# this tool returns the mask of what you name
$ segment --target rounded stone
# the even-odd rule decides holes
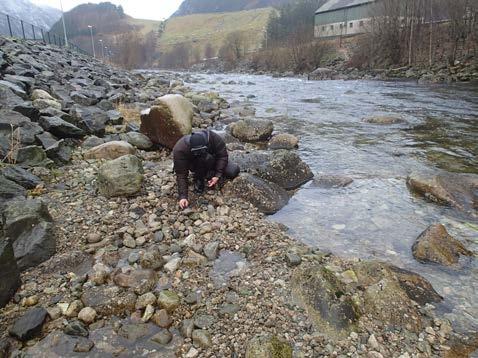
[[[85,307],[80,311],[78,315],[78,319],[87,324],[90,324],[94,322],[96,318],[97,314],[97,313],[93,308],[89,307]]]

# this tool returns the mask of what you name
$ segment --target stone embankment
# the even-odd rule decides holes
[[[274,134],[273,123],[254,118],[254,110],[237,104],[232,106],[214,93],[192,93],[179,76],[171,73],[133,73],[113,68],[92,59],[36,43],[0,38],[0,185],[1,234],[0,245],[0,357],[131,356],[160,357],[385,357],[467,357],[477,343],[454,332],[449,322],[436,316],[434,304],[442,299],[428,282],[414,273],[374,261],[346,260],[303,246],[288,237],[285,228],[264,219],[266,214],[275,212],[286,204],[294,190],[313,178],[312,172],[294,151],[299,139],[286,134]],[[210,190],[201,197],[191,194],[191,207],[182,211],[178,208],[170,148],[173,141],[194,128],[207,128],[218,122],[230,123],[223,135],[230,152],[245,172],[219,190]],[[318,177],[315,185],[335,185],[337,177]],[[340,185],[348,183],[339,177]]]

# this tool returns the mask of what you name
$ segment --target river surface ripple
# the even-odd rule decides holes
[[[355,81],[308,81],[296,78],[275,79],[267,76],[195,74],[192,82],[187,84],[195,90],[218,92],[229,101],[248,102],[257,109],[256,117],[272,118],[276,131],[292,133],[300,138],[299,153],[316,175],[325,174],[343,175],[353,178],[354,182],[346,188],[324,189],[307,184],[296,193],[285,208],[269,218],[289,226],[291,236],[307,244],[344,257],[356,257],[382,260],[423,275],[445,299],[437,308],[460,330],[478,330],[478,265],[476,259],[469,260],[458,270],[418,263],[412,256],[411,248],[417,236],[431,224],[439,222],[445,225],[451,234],[460,239],[470,249],[478,253],[478,221],[462,216],[454,210],[438,206],[411,195],[405,184],[406,176],[412,172],[446,171],[478,173],[478,87],[470,85],[420,85],[409,82]],[[403,124],[379,125],[364,123],[361,119],[374,115],[397,115],[407,121]]]

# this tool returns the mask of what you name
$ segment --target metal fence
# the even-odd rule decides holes
[[[22,38],[26,40],[33,40],[62,47],[65,47],[65,39],[63,34],[61,35],[32,24],[7,14],[0,12],[0,34],[12,37]],[[70,41],[68,41],[68,48],[80,53],[87,55],[91,55],[89,53]]]

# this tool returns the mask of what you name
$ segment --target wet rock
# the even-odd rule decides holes
[[[126,196],[130,196],[138,193],[141,189],[144,178],[143,172],[144,173],[142,164],[140,159],[132,155],[126,155],[104,164],[99,168],[98,177],[98,189],[101,194],[107,197]]]
[[[232,135],[242,141],[247,142],[255,142],[264,141],[269,139],[273,131],[273,125],[272,121],[264,120],[248,119],[244,119],[246,120],[241,120],[230,125]]]
[[[22,270],[35,266],[49,259],[56,252],[56,241],[53,230],[53,221],[45,203],[37,199],[15,199],[6,205],[4,213],[4,230],[5,236],[13,239],[13,247],[18,267]]]
[[[137,148],[143,150],[148,150],[152,148],[153,146],[153,142],[145,135],[141,133],[134,132],[130,132],[121,136],[123,140],[127,142]]]
[[[211,335],[208,331],[200,329],[198,330],[194,330],[192,333],[192,337],[194,345],[201,348],[208,348],[212,346],[212,342]]]
[[[434,224],[429,227],[422,233],[418,237],[412,248],[413,255],[419,262],[431,262],[441,264],[446,266],[450,266],[458,263],[461,255],[468,256],[473,256],[473,253],[465,248],[462,243],[451,236],[443,225],[439,224]]]
[[[274,336],[259,336],[250,340],[247,345],[246,352],[246,358],[274,358],[278,357],[283,358],[292,358],[292,349],[291,345],[286,342],[280,340]]]
[[[74,321],[68,323],[63,330],[65,334],[72,336],[81,337],[88,337],[89,333],[87,329],[85,328],[84,324],[78,321],[74,320]]]
[[[229,193],[231,196],[241,198],[249,202],[258,208],[262,212],[266,214],[273,214],[285,206],[289,202],[289,197],[286,191],[276,184],[262,179],[247,173],[242,173],[231,182],[227,183],[224,188],[225,193]]]
[[[334,188],[345,187],[349,185],[353,182],[353,179],[345,176],[331,175],[321,175],[319,176],[314,178],[311,184],[311,186],[315,187],[324,188]]]
[[[113,141],[104,143],[90,149],[84,155],[85,159],[108,159],[112,160],[127,155],[132,155],[136,154],[135,148],[130,144],[126,142],[122,141]]]
[[[434,303],[442,301],[443,298],[438,294],[430,283],[421,276],[417,274],[394,266],[390,266],[390,268],[396,276],[402,288],[411,299],[419,304],[423,306],[427,303]]]
[[[47,315],[47,311],[41,307],[37,307],[31,309],[25,313],[22,317],[16,320],[13,325],[9,330],[9,334],[15,337],[21,341],[26,341],[31,339],[40,334],[43,325],[45,321]]]
[[[439,204],[448,205],[456,208],[466,213],[474,216],[478,215],[477,207],[478,199],[478,174],[467,174],[445,173],[434,175],[430,175],[413,173],[407,179],[407,184],[410,190],[430,200]]]
[[[273,152],[267,165],[258,169],[258,174],[261,178],[272,182],[287,190],[292,190],[297,188],[308,181],[313,178],[313,174],[307,164],[301,160],[297,153],[283,150],[278,150]]]
[[[363,119],[363,122],[367,123],[383,125],[392,124],[396,124],[406,122],[401,118],[393,116],[371,116],[373,117],[368,117]]]
[[[55,116],[51,117],[42,116],[39,120],[39,123],[43,129],[60,138],[79,138],[85,135],[83,130],[70,123],[67,122],[60,118]]]
[[[157,99],[154,106],[148,110],[143,112],[141,116],[141,124],[140,131],[152,140],[153,143],[160,144],[172,149],[178,140],[183,136],[191,133],[192,127],[193,109],[192,105],[187,99],[180,95],[167,95]]]
[[[297,148],[298,146],[299,141],[297,137],[293,135],[283,133],[285,134],[278,134],[274,136],[269,140],[268,147],[273,150],[284,149],[289,150]]]
[[[162,290],[159,294],[157,302],[160,307],[166,310],[170,313],[174,312],[179,306],[180,304],[180,300],[179,296],[175,293],[171,291],[166,290]]]
[[[403,289],[398,278],[390,268],[384,264],[372,261],[363,261],[350,268],[341,270],[333,265],[302,265],[294,272],[293,285],[294,294],[313,320],[317,328],[331,337],[346,337],[363,318],[385,325],[389,325],[405,327],[410,331],[417,332],[421,329],[421,316],[415,304]],[[342,281],[340,273],[349,270],[353,271],[357,279]],[[362,287],[358,291],[356,287]]]
[[[136,296],[133,292],[125,292],[118,287],[112,286],[109,287],[105,286],[99,286],[90,288],[84,292],[81,298],[82,301],[85,306],[93,308],[99,316],[113,316],[111,315],[121,316],[132,312],[135,310]]]
[[[20,273],[18,268],[16,262],[14,255],[13,247],[10,241],[3,238],[0,233],[0,308],[3,308],[13,296],[18,288],[20,287]]]
[[[166,329],[162,329],[161,331],[154,335],[151,339],[152,341],[161,345],[166,345],[171,342],[171,341],[173,337],[171,333]]]
[[[82,308],[80,312],[78,314],[78,319],[83,322],[87,324],[90,324],[94,322],[96,318],[97,314],[95,310],[93,308],[89,307],[84,307],[86,308]]]

